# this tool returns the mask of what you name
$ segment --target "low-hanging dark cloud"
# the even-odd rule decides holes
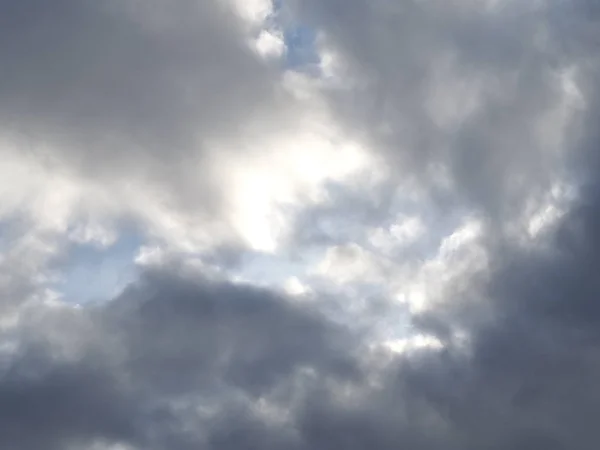
[[[428,312],[436,321],[468,330],[470,342],[465,346],[454,343],[440,330],[416,323],[422,332],[436,333],[447,344],[444,350],[426,350],[392,357],[368,350],[364,338],[325,317],[311,307],[261,289],[204,279],[172,268],[148,273],[110,304],[89,312],[96,330],[87,348],[96,357],[62,361],[59,347],[23,346],[29,351],[11,358],[0,384],[3,424],[7,429],[0,442],[9,448],[57,448],[87,439],[128,442],[136,448],[290,448],[330,449],[342,445],[352,448],[395,448],[399,445],[422,449],[525,448],[595,448],[594,412],[599,402],[596,379],[600,373],[598,354],[597,262],[600,197],[591,187],[558,225],[542,251],[523,254],[522,249],[503,248],[475,306],[456,298],[450,308]],[[260,415],[260,398],[280,412]],[[64,321],[63,329],[76,329],[72,321]]]

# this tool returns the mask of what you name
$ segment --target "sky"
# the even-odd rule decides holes
[[[600,59],[600,5],[592,0],[0,0],[0,448],[10,450],[363,450],[596,450],[600,404]]]

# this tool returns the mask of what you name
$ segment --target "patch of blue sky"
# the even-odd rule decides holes
[[[284,30],[283,35],[286,46],[285,63],[285,67],[290,70],[305,71],[317,67],[320,62],[320,58],[316,43],[316,33],[314,29],[310,27],[301,25],[297,25]]]
[[[77,304],[86,304],[108,300],[112,298],[136,278],[137,268],[134,260],[143,242],[142,237],[134,232],[129,232],[121,235],[119,239],[112,245],[106,248],[102,248],[86,243],[73,243],[68,250],[61,268],[61,280],[53,288],[60,293],[66,302]]]
[[[291,277],[297,277],[302,278],[308,268],[314,266],[318,261],[321,255],[317,252],[303,254],[293,257],[253,251],[245,254],[242,264],[232,274],[233,276],[249,282],[264,286],[281,286]]]
[[[269,20],[274,27],[282,30],[284,40],[286,47],[286,52],[284,58],[284,69],[289,70],[308,72],[312,72],[319,65],[320,61],[317,45],[317,34],[314,28],[294,21],[289,14],[286,14],[285,5],[285,0],[273,0],[273,13]]]

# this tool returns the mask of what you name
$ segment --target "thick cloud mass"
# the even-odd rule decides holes
[[[349,126],[364,130],[394,169],[397,182],[412,178],[434,197],[458,196],[454,201],[482,211],[491,218],[506,221],[524,207],[523,203],[549,186],[560,167],[560,156],[572,143],[563,141],[562,128],[568,127],[573,99],[564,95],[561,76],[577,62],[570,51],[565,51],[564,27],[579,26],[590,8],[582,3],[542,2],[535,5],[509,1],[494,2],[460,1],[307,1],[294,2],[298,11],[324,33],[324,44],[337,58],[343,77],[353,76],[352,87],[332,92],[330,101]],[[580,42],[574,46],[581,51]]]
[[[244,45],[239,22],[223,3],[179,1],[167,7],[161,2],[126,2],[61,1],[50,4],[33,0],[20,2],[2,1],[2,47],[0,51],[5,68],[2,72],[1,92],[3,128],[58,141],[61,151],[78,152],[71,157],[92,165],[94,170],[118,157],[125,161],[140,157],[135,150],[139,146],[164,162],[171,158],[180,163],[181,151],[199,136],[205,139],[214,133],[222,133],[272,98],[272,76]]]
[[[465,450],[596,449],[600,397],[600,140],[597,125],[600,114],[600,10],[593,1],[490,2],[471,0],[297,0],[280,4],[218,0],[88,1],[0,0],[0,439],[0,448],[12,450],[365,449]],[[111,265],[111,251],[131,232],[142,247],[131,258],[132,278],[117,295],[87,305],[60,293],[66,261],[93,245]],[[274,244],[262,253],[239,237],[249,228]],[[263,229],[273,222],[290,233],[277,240]]]

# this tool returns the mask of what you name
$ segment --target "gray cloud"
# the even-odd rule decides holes
[[[562,91],[556,74],[577,62],[561,45],[560,25],[573,8],[549,1],[538,6],[507,1],[493,9],[477,2],[406,1],[400,2],[374,1],[317,1],[306,0],[293,3],[303,18],[325,33],[326,41],[348,65],[344,75],[355,76],[357,83],[350,89],[335,90],[331,95],[331,103],[337,112],[348,121],[349,127],[362,130],[395,168],[394,175],[397,180],[415,179],[436,198],[440,189],[457,200],[499,222],[515,216],[524,206],[524,201],[546,189],[560,170],[562,146],[558,154],[552,146],[561,145],[555,140],[540,137],[539,126],[546,133],[561,128],[562,124],[548,116],[552,110],[560,106]],[[451,184],[445,187],[439,180],[446,176]]]
[[[252,120],[259,122],[275,110],[278,118],[286,117],[289,104],[279,86],[279,73],[254,53],[249,44],[252,33],[227,2],[163,1],[139,2],[134,0],[99,2],[62,0],[51,5],[37,0],[18,1],[4,0],[0,4],[0,57],[4,68],[0,74],[0,130],[2,137],[13,144],[17,152],[60,173],[73,174],[108,188],[117,183],[139,186],[139,182],[150,184],[162,201],[177,210],[194,210],[198,214],[218,215],[224,212],[222,174],[213,172],[208,159],[213,141],[229,142],[227,147],[238,148],[237,132]]]
[[[163,388],[167,391],[184,394],[190,390],[222,383],[235,386],[260,396],[276,386],[279,381],[292,375],[296,370],[311,367],[349,377],[357,370],[353,358],[346,354],[348,342],[344,342],[344,329],[337,329],[317,313],[267,291],[246,286],[188,280],[159,273],[152,273],[143,278],[139,285],[133,286],[123,294],[123,298],[114,300],[114,311],[110,307],[107,313],[116,328],[114,332],[122,335],[123,343],[133,357],[130,370],[148,380],[152,389]]]
[[[2,356],[0,429],[4,430],[0,443],[8,448],[64,448],[68,445],[95,441],[123,442],[148,448],[186,448],[188,440],[194,449],[209,436],[214,445],[222,441],[232,442],[233,436],[221,436],[220,427],[230,428],[230,416],[237,413],[241,420],[269,429],[256,415],[253,403],[272,396],[279,401],[289,401],[296,395],[295,388],[307,370],[315,373],[318,380],[329,377],[343,381],[360,379],[361,371],[355,352],[356,337],[318,313],[268,291],[241,285],[190,278],[174,269],[147,273],[120,296],[107,305],[71,313],[68,307],[54,311],[53,307],[33,306],[35,314],[25,314],[17,328],[3,336],[7,342],[16,342],[15,350]],[[203,417],[196,408],[208,407],[209,417]],[[185,423],[195,423],[196,431],[190,435]],[[188,408],[176,404],[194,400]]]
[[[66,0],[51,5],[35,0],[20,2],[2,1],[2,45],[0,55],[6,66],[2,74],[2,111],[4,127],[49,140],[76,138],[73,157],[92,164],[115,163],[114,158],[135,161],[140,150],[151,152],[162,161],[179,155],[193,143],[195,132],[206,136],[208,132],[227,133],[230,126],[272,99],[274,74],[254,56],[246,45],[241,22],[219,2],[178,1],[166,7],[162,2],[81,2]]]
[[[86,358],[67,365],[39,351],[16,360],[2,378],[0,389],[10,401],[2,402],[13,429],[30,427],[32,443],[22,439],[20,448],[38,448],[42,439],[57,439],[54,433],[63,433],[62,441],[94,437],[127,441],[145,448],[309,448],[328,449],[343,445],[353,448],[395,448],[400,444],[421,449],[456,448],[594,448],[594,410],[597,405],[597,315],[594,303],[599,291],[595,278],[599,197],[590,190],[557,227],[551,238],[551,251],[523,255],[518,248],[503,248],[479,306],[480,315],[462,310],[473,306],[456,299],[451,309],[432,311],[440,322],[468,329],[472,344],[466,349],[447,340],[446,349],[388,358],[365,350],[363,339],[337,326],[307,306],[298,305],[269,292],[247,286],[208,281],[179,274],[176,268],[148,273],[111,303],[91,313],[97,332],[88,349],[99,348],[110,358]],[[262,398],[287,417],[262,416],[257,407]],[[38,424],[46,413],[54,416],[47,429]],[[62,328],[75,330],[73,322],[62,321]],[[69,401],[53,404],[52,399],[64,397]],[[313,369],[313,375],[301,375],[306,368]],[[198,411],[206,407],[208,417]],[[30,411],[36,401],[41,405]]]
[[[458,324],[470,331],[471,345],[466,349],[447,340],[446,349],[389,358],[365,351],[361,337],[348,332],[312,310],[254,287],[190,278],[174,269],[150,272],[111,303],[91,313],[98,333],[91,342],[110,357],[80,359],[68,364],[39,352],[15,360],[2,378],[0,390],[8,400],[2,404],[12,430],[31,429],[31,441],[19,440],[19,448],[40,448],[41,439],[60,442],[94,438],[120,440],[147,448],[334,448],[342,444],[351,448],[396,448],[399,444],[421,449],[456,448],[594,448],[594,411],[597,406],[597,309],[594,305],[599,290],[595,278],[599,197],[590,190],[558,226],[551,239],[551,251],[523,255],[518,248],[503,248],[479,306],[480,314],[465,314],[464,308],[473,306],[456,299],[451,309],[432,311],[443,324]],[[260,415],[260,398],[282,411],[274,416]],[[2,433],[9,449],[17,435]],[[40,425],[44,415],[53,415],[47,427]],[[73,322],[65,321],[61,328],[75,330]],[[305,368],[313,369],[313,375],[302,375]],[[57,398],[69,399],[55,404]]]
[[[3,374],[0,384],[0,397],[2,404],[0,411],[0,429],[2,436],[0,440],[5,448],[39,449],[43,448],[58,449],[67,448],[68,445],[85,444],[97,439],[112,441],[128,440],[136,435],[135,422],[139,418],[135,413],[135,404],[120,391],[111,375],[100,371],[93,365],[80,361],[75,365],[58,365],[51,361],[39,361],[37,356],[22,355],[24,360],[15,362],[8,373]]]
[[[512,6],[492,14],[468,11],[465,0],[446,7],[439,2],[306,2],[307,6],[355,65],[372,81],[368,89],[332,103],[354,125],[358,110],[342,108],[342,100],[364,106],[364,98],[388,99],[388,113],[365,117],[369,131],[380,119],[393,125],[391,138],[373,133],[373,142],[383,142],[386,157],[407,162],[425,186],[431,183],[429,168],[440,162],[449,167],[461,201],[463,195],[494,223],[483,239],[491,265],[463,277],[444,305],[412,317],[415,332],[435,334],[446,346],[395,355],[369,348],[370,343],[363,333],[340,325],[310,302],[301,303],[271,291],[226,281],[214,281],[172,265],[147,271],[112,302],[80,309],[43,305],[23,307],[16,324],[2,325],[0,367],[0,447],[11,449],[61,449],[101,442],[126,444],[139,449],[253,448],[280,449],[389,448],[436,449],[594,449],[597,445],[595,416],[599,403],[599,296],[600,204],[597,118],[599,69],[596,53],[598,12],[592,2],[574,2],[566,9],[543,9],[520,14]],[[36,132],[61,129],[61,121],[75,124],[73,132],[91,136],[127,124],[127,133],[136,128],[150,140],[180,133],[178,94],[169,91],[164,109],[158,103],[149,118],[140,117],[140,102],[169,68],[189,60],[165,50],[165,67],[141,52],[140,68],[150,64],[148,84],[137,86],[130,72],[115,74],[125,92],[132,91],[133,104],[116,95],[106,97],[108,108],[95,111],[96,101],[71,100],[74,80],[61,81],[63,76],[85,68],[90,45],[102,46],[95,32],[107,39],[110,61],[138,55],[138,34],[122,38],[118,33],[156,33],[123,25],[112,16],[112,3],[96,17],[99,6],[84,2],[55,9],[32,1],[3,5],[12,24],[0,30],[7,37],[27,29],[43,30],[49,27],[44,49],[32,54],[25,38],[5,43],[2,51],[28,78],[13,77],[13,90],[0,88],[1,110]],[[455,130],[448,153],[436,149],[448,136],[433,125],[422,107],[428,87],[422,77],[445,51],[457,51],[461,78],[477,80],[495,78],[498,84],[484,95],[483,108]],[[574,174],[580,191],[562,219],[530,246],[524,246],[495,231],[513,218],[512,204],[534,196],[563,169]],[[544,144],[534,136],[534,124],[556,103],[557,95],[548,77],[555,67],[577,64],[577,80],[586,103],[566,136],[559,159],[546,155]],[[33,78],[43,76],[34,68],[50,53],[77,67],[61,67],[39,86]],[[168,49],[185,48],[196,31],[185,27]],[[553,44],[539,47],[533,35],[542,29]],[[95,71],[93,87],[109,83],[110,75]],[[68,106],[47,119],[63,93]],[[466,344],[453,339],[455,328],[467,333]],[[400,156],[395,150],[406,142],[417,145]],[[65,38],[76,25],[82,43]],[[56,44],[84,47],[81,54]],[[397,125],[409,124],[408,139]],[[134,49],[115,44],[129,41]],[[245,61],[233,58],[233,68]]]

